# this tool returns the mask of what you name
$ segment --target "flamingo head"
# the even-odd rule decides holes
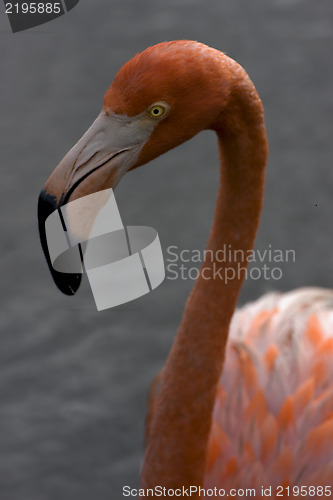
[[[220,52],[197,42],[189,41],[177,41],[160,43],[136,55],[121,68],[105,95],[103,108],[93,124],[56,167],[46,182],[40,194],[38,206],[39,227],[42,246],[53,277],[60,291],[72,296],[80,285],[81,275],[59,273],[53,269],[50,261],[45,232],[45,220],[51,213],[65,204],[92,193],[115,187],[126,172],[148,162],[192,137],[203,129],[212,128],[218,123],[228,98],[232,75],[230,59]]]

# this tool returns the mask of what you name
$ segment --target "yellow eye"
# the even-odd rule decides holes
[[[155,118],[159,118],[163,116],[166,110],[166,107],[160,104],[156,104],[150,107],[149,112],[150,117]]]

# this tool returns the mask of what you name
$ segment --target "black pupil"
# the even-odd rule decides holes
[[[159,109],[157,108],[156,107],[153,111],[153,112],[155,115],[159,114]]]

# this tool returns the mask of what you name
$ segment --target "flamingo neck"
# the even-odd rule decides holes
[[[207,248],[211,251],[203,264],[200,275],[189,297],[175,340],[163,371],[159,390],[152,409],[141,482],[143,488],[152,488],[159,484],[171,489],[194,486],[203,486],[208,442],[218,381],[222,371],[229,326],[245,274],[246,262],[242,257],[253,247],[262,205],[267,147],[262,105],[252,85],[235,93],[234,99],[224,111],[220,121],[214,128],[217,133],[221,160],[218,196],[214,221]],[[226,261],[221,263],[216,252],[220,249],[228,249]],[[228,281],[223,274],[225,267],[234,278]],[[222,267],[220,276],[215,272]]]

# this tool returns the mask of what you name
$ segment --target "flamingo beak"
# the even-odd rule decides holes
[[[147,131],[135,125],[134,120],[127,117],[121,117],[110,116],[102,112],[88,130],[57,166],[45,184],[40,194],[38,204],[38,217],[40,238],[45,257],[53,278],[58,288],[65,294],[74,295],[80,286],[81,274],[57,272],[52,266],[48,246],[45,227],[45,222],[50,214],[69,202],[87,195],[109,188],[114,188],[125,173],[135,165],[141,149],[148,138]]]

